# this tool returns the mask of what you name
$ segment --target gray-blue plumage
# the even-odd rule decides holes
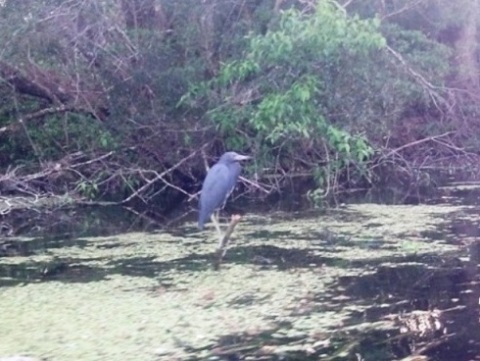
[[[225,152],[216,164],[210,168],[203,183],[200,196],[199,211],[199,219],[198,224],[200,229],[203,229],[204,225],[208,220],[214,211],[223,207],[228,197],[233,190],[240,174],[242,168],[239,161],[249,159],[252,157],[241,155],[235,152]]]

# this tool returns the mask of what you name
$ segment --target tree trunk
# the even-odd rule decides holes
[[[460,86],[470,90],[476,92],[480,89],[479,73],[479,63],[477,57],[477,45],[478,27],[477,20],[480,14],[480,0],[464,0],[465,12],[465,16],[463,24],[461,26],[458,39],[455,44],[457,66],[458,66],[457,80]]]

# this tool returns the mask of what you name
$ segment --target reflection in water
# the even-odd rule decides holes
[[[429,263],[403,263],[380,266],[373,275],[358,278],[342,279],[341,283],[346,289],[346,293],[356,298],[360,297],[370,304],[378,305],[368,309],[361,316],[370,321],[386,318],[394,320],[400,333],[393,338],[393,343],[401,346],[403,355],[428,355],[437,360],[473,360],[480,348],[478,317],[478,307],[479,295],[477,263],[474,264],[475,271],[471,273],[471,261],[463,265],[458,259],[446,260],[436,259]]]

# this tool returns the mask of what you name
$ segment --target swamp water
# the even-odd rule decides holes
[[[480,360],[480,348],[478,264],[480,260],[479,226],[480,208],[480,189],[472,186],[442,188],[437,198],[420,205],[353,204],[322,212],[248,214],[238,226],[220,271],[213,271],[212,265],[217,239],[212,225],[200,233],[191,221],[169,232],[161,230],[140,231],[115,228],[123,221],[114,214],[99,213],[97,228],[71,231],[60,225],[48,236],[0,237],[0,361],[24,355],[29,360],[123,360],[353,360],[357,361],[420,360],[456,361]]]

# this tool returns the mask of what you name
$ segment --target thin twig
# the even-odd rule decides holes
[[[161,173],[156,173],[155,171],[156,176],[141,187],[128,197],[121,201],[122,204],[129,202],[131,200],[147,189],[149,187],[155,182],[159,180],[165,181],[164,179],[165,175],[166,175],[174,170],[179,167],[188,160],[194,157],[197,153],[207,145],[203,145],[200,149],[196,150],[186,157],[182,159],[174,165]],[[178,186],[174,188],[178,190]],[[184,192],[185,193],[189,195],[188,193]]]
[[[403,145],[399,147],[392,150],[382,157],[383,158],[388,158],[394,154],[406,148],[424,143],[429,141],[433,141],[439,138],[442,138],[454,133],[453,131],[449,131],[440,135],[433,136],[420,139]]]

